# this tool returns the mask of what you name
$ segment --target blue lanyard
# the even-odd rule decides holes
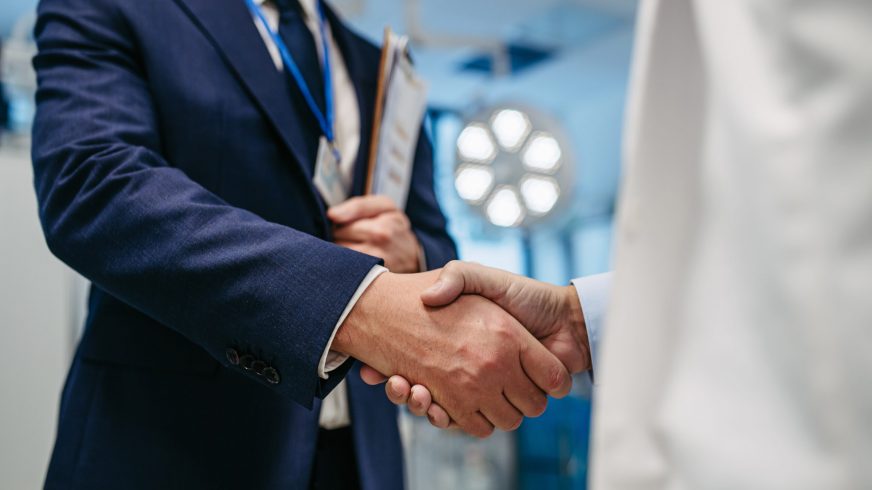
[[[315,116],[324,135],[331,145],[338,161],[339,156],[334,144],[334,124],[333,95],[330,58],[325,26],[325,18],[321,0],[316,0],[319,17],[319,28],[322,42],[325,113],[322,113],[314,99],[297,65],[294,61],[286,45],[278,33],[271,28],[261,8],[256,5],[253,0],[246,0],[247,5],[253,14],[257,16],[264,28],[269,34],[280,55],[284,65],[290,72],[301,91],[307,104]]]

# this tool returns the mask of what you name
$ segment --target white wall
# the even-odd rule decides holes
[[[0,488],[23,490],[41,488],[54,438],[60,391],[69,363],[75,336],[79,299],[73,294],[76,277],[52,255],[46,247],[39,227],[27,143],[23,141],[11,146],[6,140],[0,147],[0,401]]]

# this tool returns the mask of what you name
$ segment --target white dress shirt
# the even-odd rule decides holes
[[[346,191],[349,194],[352,183],[354,170],[360,144],[360,112],[354,87],[347,70],[342,54],[333,38],[329,24],[326,24],[325,29],[331,61],[331,71],[334,93],[334,120],[335,144],[341,155],[340,171]],[[348,357],[329,351],[337,330],[366,289],[381,273],[386,271],[385,267],[375,266],[361,283],[342,314],[321,357],[317,374],[324,379],[330,377],[328,373],[341,365]],[[321,427],[327,429],[336,429],[350,424],[346,384],[344,380],[323,400],[319,421]],[[305,23],[313,35],[319,58],[323,59],[321,35],[316,0],[299,0],[305,15]],[[283,71],[283,62],[276,46],[260,21],[253,16],[254,21],[278,70]],[[274,4],[267,0],[254,0],[260,6],[274,32],[278,29],[279,14]]]
[[[597,357],[597,350],[604,320],[610,297],[612,282],[612,273],[608,272],[575,279],[571,281],[577,292],[582,309],[589,346],[592,366],[591,372],[592,378],[595,372]]]

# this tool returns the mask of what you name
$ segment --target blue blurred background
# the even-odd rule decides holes
[[[429,84],[429,129],[435,145],[437,191],[463,258],[566,285],[570,278],[609,270],[613,214],[619,176],[622,123],[636,0],[336,0],[331,2],[356,29],[379,44],[385,24],[410,37],[416,67]],[[0,36],[4,105],[0,117],[6,130],[0,143],[0,218],[7,229],[0,237],[0,295],[4,345],[17,345],[16,352],[0,358],[1,385],[21,388],[0,410],[0,488],[34,488],[41,485],[53,436],[57,401],[81,320],[84,282],[50,257],[39,232],[30,177],[28,153],[33,83],[28,61],[33,49],[28,37],[35,0],[5,0],[0,3]],[[591,392],[587,376],[579,376],[571,397],[552,401],[545,416],[525,422],[519,431],[482,441],[431,429],[427,423],[405,415],[400,420],[406,442],[409,485],[411,489],[585,488]],[[486,209],[496,189],[492,187],[479,201],[471,204],[460,197],[458,167],[466,160],[457,138],[468,124],[477,123],[493,132],[491,117],[501,108],[517,109],[532,124],[516,152],[496,144],[490,164],[499,178],[522,178],[524,153],[536,134],[553,134],[561,150],[560,170],[549,177],[559,188],[559,202],[541,218],[529,210],[509,227],[494,226]],[[28,297],[56,297],[55,305],[37,313],[26,308]],[[504,202],[493,210],[504,215],[512,210]],[[24,369],[31,373],[25,385],[17,374]],[[531,204],[520,198],[520,207]]]

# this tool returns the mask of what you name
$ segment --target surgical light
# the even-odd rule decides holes
[[[510,227],[518,225],[523,218],[524,212],[516,192],[513,188],[506,186],[497,190],[490,199],[486,207],[486,213],[492,224],[502,227]]]
[[[497,112],[492,119],[491,124],[496,139],[503,148],[510,151],[516,151],[527,136],[530,130],[530,123],[528,117],[523,113],[517,110],[511,109],[505,109]]]
[[[522,181],[520,189],[524,202],[528,210],[532,213],[540,215],[545,214],[552,210],[559,198],[560,194],[560,189],[557,183],[553,178],[528,175]]]
[[[454,186],[458,196],[493,225],[500,227],[529,227],[561,214],[573,186],[572,168],[569,147],[559,124],[552,118],[538,111],[516,106],[506,105],[487,108],[467,119],[457,138],[456,166],[454,176]]]
[[[480,201],[491,189],[494,179],[493,171],[489,166],[475,165],[470,165],[461,166],[456,173],[455,182],[456,189],[461,198],[467,201],[474,202]]]
[[[553,172],[559,164],[562,156],[562,152],[559,144],[553,136],[545,132],[538,132],[532,136],[523,153],[522,159],[526,167],[532,170],[538,170],[546,172]]]
[[[471,124],[464,129],[458,138],[457,143],[458,152],[463,159],[483,163],[488,163],[495,157],[496,149],[490,133],[485,124]]]

